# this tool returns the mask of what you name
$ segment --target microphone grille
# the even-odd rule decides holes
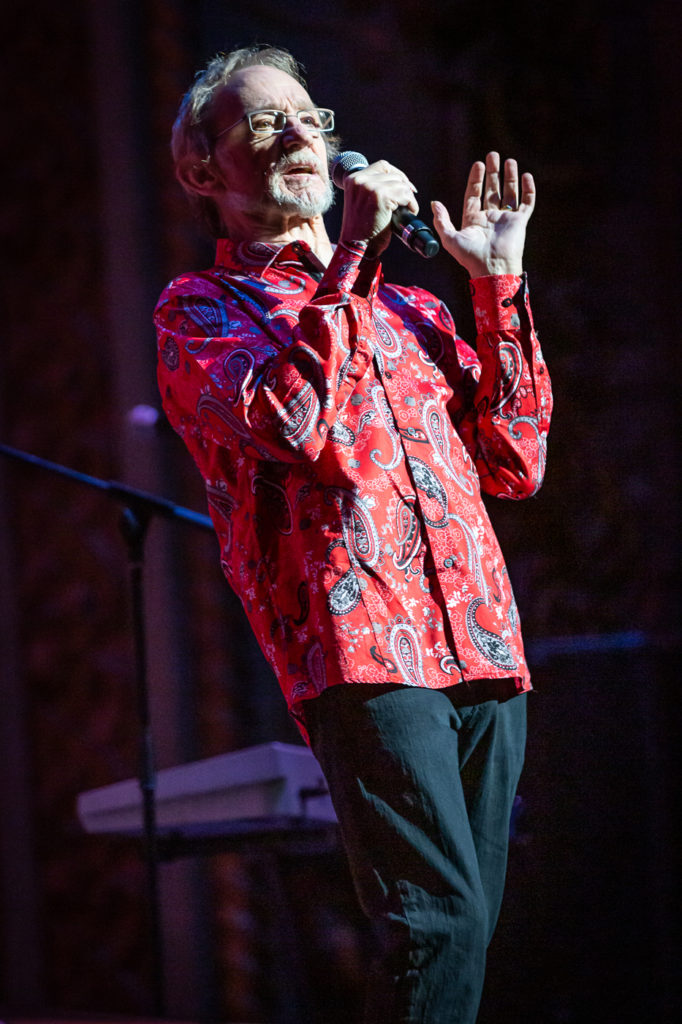
[[[356,171],[368,166],[368,161],[362,154],[352,151],[345,151],[336,155],[332,161],[330,167],[332,180],[337,187],[343,188],[345,176]]]

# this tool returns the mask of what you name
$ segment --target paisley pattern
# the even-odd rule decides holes
[[[333,616],[345,616],[353,612],[360,602],[361,598],[360,584],[354,570],[350,568],[340,580],[330,588],[327,598],[328,608]]]
[[[423,412],[424,432],[435,451],[436,457],[440,456],[440,460],[449,476],[470,496],[474,494],[474,482],[470,475],[456,471],[451,458],[451,445],[450,441],[451,429],[445,415],[433,400],[425,403]],[[466,461],[471,465],[465,448],[463,452]]]
[[[381,351],[382,355],[388,358],[398,358],[403,350],[399,333],[393,329],[390,322],[390,318],[386,317],[381,310],[377,309],[374,316],[374,322],[376,345],[375,347]]]
[[[254,365],[253,355],[247,349],[236,349],[228,354],[224,362],[223,369],[226,382],[232,382],[232,389],[226,392],[227,401],[235,402],[243,389],[247,387],[251,377]]]
[[[480,597],[473,600],[467,608],[466,619],[467,630],[472,641],[481,654],[493,665],[501,669],[511,672],[515,670],[517,666],[507,645],[497,633],[479,624],[476,617],[476,612],[485,603]]]
[[[329,439],[339,444],[350,447],[355,443],[355,435],[353,431],[344,424],[337,421],[333,426],[329,432]]]
[[[398,549],[393,555],[393,560],[397,569],[406,569],[418,551],[421,538],[418,518],[415,511],[415,507],[417,500],[416,496],[408,496],[401,499],[396,512],[396,538]]]
[[[305,660],[308,677],[311,681],[316,693],[321,693],[326,687],[326,676],[324,660],[324,650],[319,640],[315,640],[307,652]]]
[[[275,531],[284,536],[291,535],[293,528],[293,516],[289,498],[285,489],[280,485],[263,475],[255,475],[251,480],[251,488],[252,494],[257,495],[260,490],[264,494],[264,500],[260,502],[260,508],[268,512],[266,521],[269,529]]]
[[[193,308],[193,316],[198,326],[202,327],[202,335],[198,337],[186,347],[187,352],[194,355],[200,354],[210,341],[210,337],[225,335],[229,329],[229,319],[225,305],[217,300],[208,297],[204,297],[196,302]]]
[[[447,526],[448,510],[448,497],[446,489],[436,472],[429,467],[426,462],[415,456],[413,456],[408,460],[416,488],[430,501],[422,503],[422,513],[426,523],[435,528],[443,528]],[[438,515],[438,519],[429,517],[430,510],[433,516]]]
[[[371,451],[369,457],[376,465],[386,470],[395,469],[402,456],[402,449],[399,436],[396,431],[392,413],[383,387],[378,383],[369,390],[377,413],[377,418],[383,428],[383,436],[390,445],[391,449],[389,453],[384,454],[380,448],[376,448]]]
[[[221,548],[221,565],[242,604],[296,716],[303,701],[338,683],[399,683],[436,688],[478,679],[494,680],[505,696],[530,688],[515,603],[504,562],[479,491],[517,500],[534,493],[542,479],[551,402],[550,382],[534,332],[525,278],[487,277],[471,283],[478,334],[476,351],[458,337],[447,307],[424,290],[383,284],[379,267],[362,260],[363,249],[339,246],[321,281],[307,273],[318,261],[305,244],[236,246],[221,239],[212,271],[178,278],[164,293],[155,314],[159,343],[158,373],[164,408],[201,471]]]
[[[314,389],[310,384],[306,384],[290,402],[283,406],[280,412],[280,417],[282,421],[282,436],[294,445],[298,446],[310,436],[319,417],[320,411],[320,405],[318,397]]]
[[[167,369],[172,373],[179,368],[179,348],[173,337],[169,336],[160,351],[160,357]]]
[[[461,516],[452,516],[453,520],[461,529],[465,544],[466,556],[466,564],[469,575],[475,580],[477,589],[482,596],[486,604],[488,603],[488,584],[485,577],[481,556],[481,552],[472,529]],[[496,580],[498,573],[494,570],[491,575],[493,580]]]
[[[336,503],[340,513],[344,540],[346,548],[352,561],[361,562],[368,566],[373,566],[379,555],[379,540],[376,528],[368,507],[355,493],[339,488],[328,488],[325,494],[325,501]]]
[[[390,634],[389,647],[404,683],[415,686],[426,685],[423,674],[422,657],[420,646],[420,638],[415,629],[407,624],[401,623],[393,627]]]
[[[523,370],[523,363],[521,353],[517,345],[509,343],[501,343],[498,348],[500,363],[500,372],[497,396],[492,400],[491,407],[492,411],[501,411],[517,393]]]
[[[239,506],[235,497],[228,493],[224,486],[208,486],[206,490],[208,503],[211,510],[216,528],[221,537],[222,556],[225,563],[229,565],[229,557],[232,547],[232,518],[234,510]]]
[[[535,418],[526,416],[518,416],[509,423],[509,435],[512,440],[520,442],[523,440],[523,431],[520,425],[526,424],[532,436],[530,447],[536,449],[537,453],[538,477],[538,490],[545,473],[547,449],[547,432],[542,433]]]

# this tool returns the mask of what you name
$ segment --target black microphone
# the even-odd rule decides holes
[[[426,258],[432,258],[440,251],[440,245],[432,230],[406,207],[400,206],[393,212],[391,220],[391,230],[408,248]],[[346,176],[368,166],[368,161],[361,153],[350,151],[340,152],[331,162],[330,167],[332,180],[337,187],[344,189]]]

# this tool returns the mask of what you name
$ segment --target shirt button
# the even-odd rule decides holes
[[[445,559],[444,560],[443,564],[445,568],[450,568],[454,566],[455,562],[454,558],[449,557]]]

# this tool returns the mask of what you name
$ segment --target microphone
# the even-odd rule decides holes
[[[406,207],[400,206],[393,212],[391,220],[391,232],[404,243],[408,248],[426,258],[432,258],[440,251],[440,245],[432,230]],[[350,151],[340,152],[331,162],[330,169],[332,180],[337,187],[344,189],[346,176],[368,166],[368,161],[361,153]]]

